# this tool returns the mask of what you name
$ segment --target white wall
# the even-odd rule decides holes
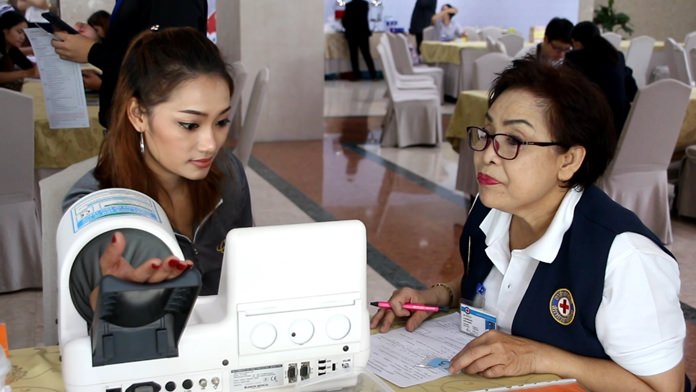
[[[567,18],[574,23],[578,21],[579,9],[579,0],[529,0],[522,2],[518,0],[438,0],[438,10],[444,4],[450,4],[459,9],[459,14],[454,18],[460,26],[468,25],[481,27],[492,25],[515,29],[526,38],[531,26],[539,25],[545,26],[551,18],[558,16]],[[415,0],[383,0],[383,18],[391,17],[397,20],[398,26],[408,30]],[[336,3],[336,0],[324,0],[325,6],[325,20],[332,18]]]

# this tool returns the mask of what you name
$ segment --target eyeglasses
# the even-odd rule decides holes
[[[537,142],[523,141],[515,136],[503,133],[493,134],[484,128],[473,126],[467,127],[468,141],[470,148],[475,151],[484,151],[492,142],[495,153],[501,158],[507,160],[513,160],[518,156],[520,145],[532,145],[544,147],[557,145],[561,147],[561,144],[556,142]]]

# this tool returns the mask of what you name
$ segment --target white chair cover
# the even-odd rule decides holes
[[[396,67],[394,57],[389,44],[389,39],[387,35],[383,34],[380,39],[380,43],[384,48],[386,56],[382,56],[382,68],[385,73],[389,70],[393,76],[397,89],[422,90],[431,90],[437,92],[437,89],[433,81],[429,76],[423,75],[407,75],[399,73]]]
[[[662,79],[640,89],[633,103],[619,141],[616,154],[603,177],[598,181],[598,185],[615,201],[636,213],[645,225],[649,228],[666,244],[672,243],[672,235],[669,204],[667,171],[685,115],[691,91],[691,87],[672,79]]]
[[[692,145],[687,148],[682,163],[682,167],[679,176],[677,202],[677,211],[679,215],[696,218],[696,145]]]
[[[655,39],[649,36],[644,35],[631,39],[626,58],[626,65],[632,69],[634,78],[638,87],[641,88],[648,84],[649,66],[654,48]]]
[[[602,33],[602,37],[604,38],[612,44],[617,50],[621,50],[621,47],[620,49],[622,39],[621,35],[617,33],[613,32],[609,31],[611,32],[606,32]]]
[[[685,52],[689,53],[692,49],[696,48],[696,31],[693,31],[687,34],[686,35],[684,41],[684,46]],[[694,76],[693,73],[692,76]]]
[[[468,140],[466,139],[460,141],[459,146],[459,156],[455,189],[463,191],[472,201],[471,196],[475,196],[479,191],[473,157],[474,153],[472,149],[469,147]]]
[[[474,68],[475,84],[474,88],[478,90],[489,90],[492,83],[503,70],[511,64],[512,58],[506,54],[495,52],[494,52],[483,55],[474,61]]]
[[[692,86],[696,86],[696,47],[690,49],[687,53],[687,57],[689,66],[689,71],[692,78]]]
[[[473,26],[464,26],[460,28],[462,33],[466,34],[467,40],[470,41],[481,41],[481,37],[480,37],[478,28],[477,28]]]
[[[58,343],[56,317],[57,319],[57,300],[58,296],[57,287],[58,280],[57,273],[56,232],[59,222],[63,214],[62,205],[64,197],[77,180],[96,166],[97,156],[76,163],[55,174],[43,179],[39,183],[41,198],[41,227],[42,231],[41,250],[41,263],[43,275],[43,317],[44,325],[43,340],[46,345],[53,345]]]
[[[241,110],[240,106],[242,93],[244,88],[247,77],[247,72],[243,64],[239,61],[238,61],[231,64],[232,73],[232,78],[234,82],[234,91],[231,100],[231,118],[234,119],[238,114],[238,112],[241,117]]]
[[[440,143],[442,139],[440,100],[436,89],[429,89],[412,90],[400,89],[396,84],[396,73],[388,53],[387,45],[381,43],[376,47],[382,60],[384,68],[388,94],[390,99],[388,103],[387,112],[384,119],[381,145],[385,147],[395,146],[402,147],[413,145],[435,145]]]
[[[423,29],[423,40],[426,41],[438,41],[438,35],[436,30],[434,26],[428,26]]]
[[[405,36],[401,34],[397,34],[387,33],[388,40],[393,56],[394,54],[395,65],[398,73],[406,75],[416,75],[427,76],[431,78],[437,89],[441,98],[441,102],[442,104],[444,99],[443,86],[443,70],[438,67],[422,66],[414,67],[411,61],[410,53],[408,47],[408,43]]]
[[[0,292],[6,292],[29,288],[41,288],[41,273],[39,247],[40,231],[39,213],[35,197],[34,170],[34,135],[33,102],[32,97],[8,89],[0,88],[0,108],[2,108],[2,132],[3,140],[0,144],[0,177],[0,239]]]
[[[670,73],[671,77],[689,85],[692,86],[694,85],[692,76],[689,67],[686,53],[683,47],[676,42],[672,37],[668,37],[665,43],[668,53]]]
[[[502,43],[505,47],[506,54],[511,57],[514,57],[524,46],[524,38],[517,34],[504,34],[496,40]]]
[[[494,26],[487,26],[480,29],[479,34],[484,41],[486,38],[490,37],[496,40],[502,36],[504,32],[504,29],[500,27]]]
[[[255,137],[255,133],[263,106],[265,102],[268,88],[269,76],[269,67],[264,67],[258,72],[252,89],[242,127],[234,153],[244,165],[248,164]]]

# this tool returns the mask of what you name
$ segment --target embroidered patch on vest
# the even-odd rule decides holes
[[[554,320],[563,325],[570,325],[574,319],[576,308],[571,292],[566,288],[559,289],[553,294],[549,303],[550,312]]]
[[[224,254],[225,246],[225,240],[224,240],[216,247],[216,251],[219,253]]]

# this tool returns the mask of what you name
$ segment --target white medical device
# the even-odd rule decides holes
[[[138,192],[122,189],[107,189],[87,195],[72,206],[61,219],[57,235],[59,270],[59,341],[66,392],[244,391],[294,387],[299,381],[330,377],[349,370],[365,368],[369,355],[369,318],[366,301],[366,232],[360,221],[343,221],[234,229],[227,234],[219,292],[216,296],[198,297],[178,343],[176,356],[93,366],[93,347],[85,322],[75,309],[69,291],[71,268],[80,251],[94,238],[109,231],[128,228],[145,231],[157,237],[178,257],[183,257],[165,214],[155,201]]]

